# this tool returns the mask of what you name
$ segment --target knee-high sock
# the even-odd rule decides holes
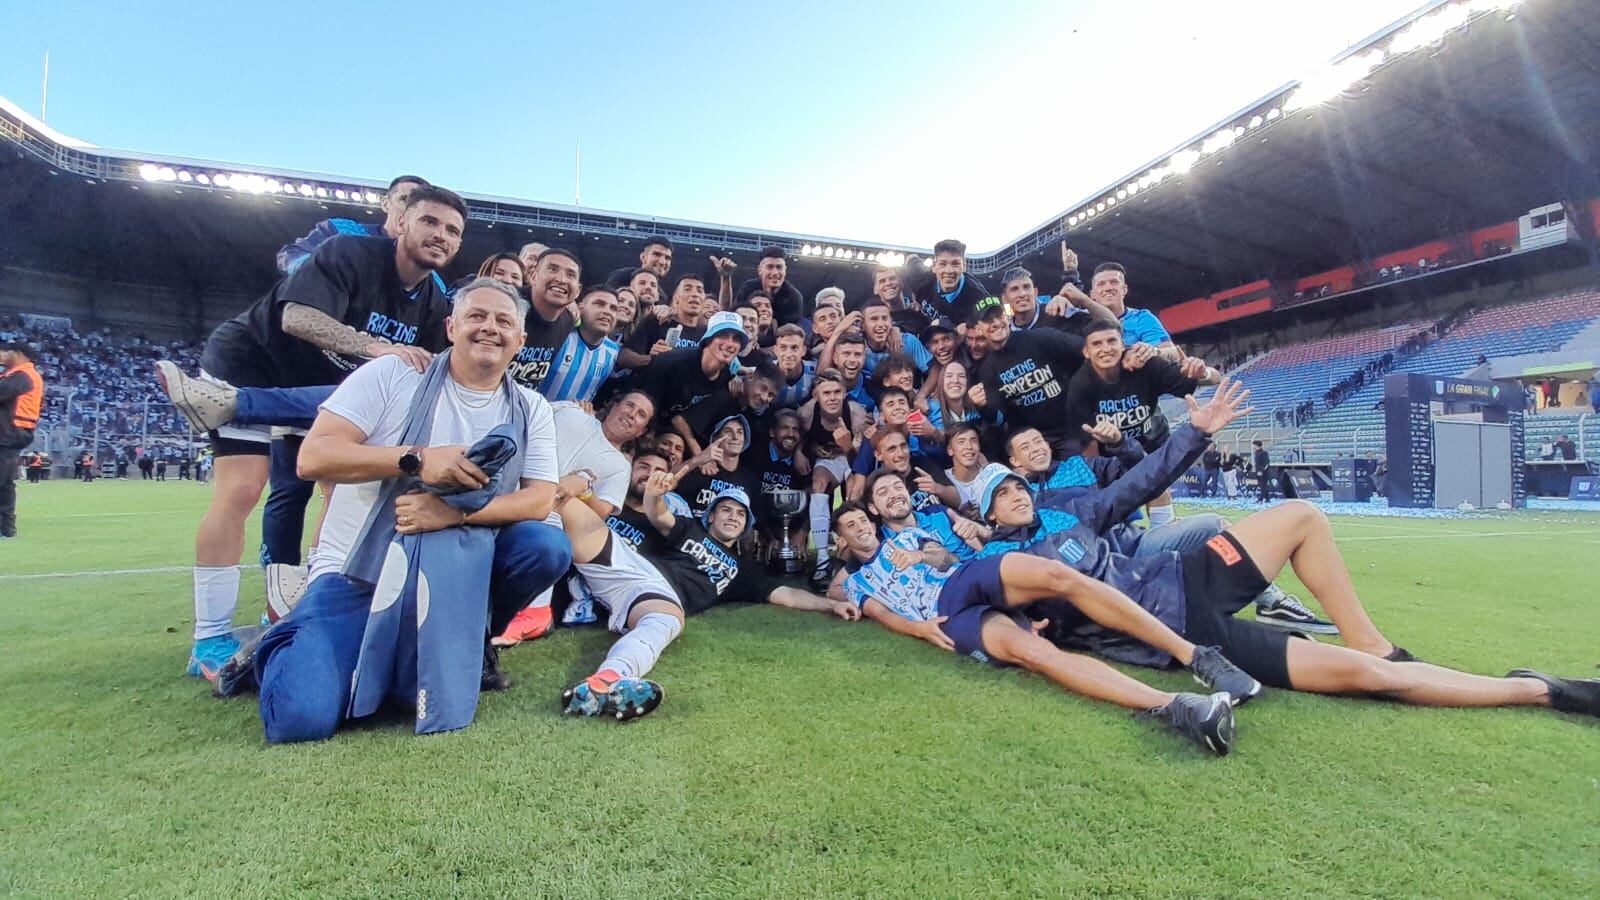
[[[831,506],[831,497],[825,493],[810,493],[809,512],[812,538],[815,545],[817,563],[820,565],[828,560]]]
[[[195,621],[194,639],[198,640],[225,635],[231,632],[233,615],[237,604],[240,581],[240,570],[235,566],[207,567],[197,566],[193,569]]]
[[[643,615],[634,628],[615,642],[600,667],[601,671],[610,670],[625,678],[641,678],[650,672],[664,650],[682,631],[682,622],[676,617],[665,613],[654,612]]]

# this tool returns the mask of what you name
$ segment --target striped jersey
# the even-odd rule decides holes
[[[557,353],[549,375],[539,384],[538,391],[552,402],[561,401],[587,402],[593,400],[602,384],[612,375],[621,345],[608,336],[593,348],[583,340],[580,330],[574,329],[564,340]]]
[[[954,570],[942,571],[925,562],[919,562],[902,569],[894,566],[887,556],[887,550],[894,549],[920,551],[924,543],[939,543],[935,537],[917,528],[909,528],[885,539],[872,558],[844,579],[841,588],[848,601],[863,608],[867,599],[875,599],[899,616],[914,622],[926,621],[936,616],[939,593]]]

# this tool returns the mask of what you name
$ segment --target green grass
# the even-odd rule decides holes
[[[0,893],[61,896],[504,895],[565,897],[1410,896],[1600,896],[1600,724],[1530,710],[1442,711],[1274,692],[1242,710],[1236,752],[1218,761],[1118,710],[1065,696],[1031,675],[988,670],[873,627],[767,608],[718,610],[694,620],[655,672],[671,693],[659,713],[632,725],[561,719],[558,692],[597,662],[609,638],[596,630],[566,631],[506,655],[515,690],[485,698],[474,726],[454,734],[417,739],[402,722],[355,728],[322,745],[266,747],[252,702],[212,700],[204,684],[180,676],[191,628],[187,573],[20,579],[22,574],[184,566],[206,489],[184,482],[21,485],[23,539],[0,544]],[[1526,513],[1471,521],[1341,520],[1337,529],[1360,591],[1390,637],[1430,660],[1494,674],[1520,664],[1594,677],[1600,658],[1599,519]],[[241,620],[260,610],[261,586],[248,572]],[[1190,684],[1173,672],[1134,674],[1169,689]]]

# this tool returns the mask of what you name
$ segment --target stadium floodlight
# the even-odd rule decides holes
[[[1201,154],[1212,154],[1227,148],[1235,141],[1237,136],[1231,129],[1222,129],[1206,139],[1201,148]]]
[[[367,203],[372,204],[378,204],[381,198],[375,193],[367,191],[364,196]]]
[[[327,188],[320,186],[315,189],[315,193],[318,198],[327,199],[330,194]]]
[[[231,183],[230,177],[225,173],[218,173],[213,177],[212,182],[215,186],[221,188],[228,187]]]
[[[1192,149],[1186,149],[1173,154],[1169,159],[1167,169],[1174,175],[1181,175],[1187,173],[1200,160],[1200,153]]]
[[[1068,226],[1074,226],[1077,224],[1079,217],[1075,214],[1069,216],[1067,222]]]
[[[1333,65],[1307,75],[1286,101],[1285,108],[1292,112],[1330,101],[1363,79],[1385,61],[1386,55],[1383,49],[1375,49],[1365,53],[1351,56]],[[1409,31],[1424,20],[1419,20],[1405,31]]]
[[[1126,187],[1117,191],[1115,197],[1116,200],[1121,200],[1126,199],[1127,195]]]
[[[1281,110],[1275,107],[1268,111],[1265,117],[1266,121],[1273,121],[1279,118],[1281,114]]]
[[[160,181],[167,182],[171,182],[177,179],[176,171],[170,167],[163,166],[159,170],[158,175]]]
[[[334,194],[335,199],[340,200],[345,200],[347,197],[347,193],[342,189],[335,189]]]
[[[834,256],[834,248],[830,247],[825,248],[823,253],[824,257],[830,258]]]
[[[923,265],[925,269],[931,269],[933,265],[933,260],[930,258],[923,258]]]
[[[264,186],[267,191],[273,193],[279,192],[281,188],[281,184],[275,179],[267,178],[264,183]]]
[[[178,170],[176,176],[178,181],[185,183],[190,183],[193,179],[192,174],[186,170]]]
[[[204,186],[209,186],[213,183],[211,179],[206,173],[202,173],[194,177],[196,182]]]
[[[298,188],[298,192],[303,196],[308,197],[312,196],[315,192],[314,188],[311,185],[302,183]]]
[[[1092,218],[1096,213],[1096,209],[1092,206],[1085,209],[1085,216]]]
[[[138,172],[141,178],[146,181],[155,181],[159,180],[159,167],[151,163],[144,163],[138,167]]]
[[[1259,114],[1254,116],[1249,121],[1248,126],[1251,130],[1261,127],[1264,122],[1264,118]]]
[[[1389,51],[1397,56],[1442,40],[1447,34],[1465,24],[1473,13],[1464,3],[1442,7],[1427,15],[1417,19],[1398,33],[1389,45]]]

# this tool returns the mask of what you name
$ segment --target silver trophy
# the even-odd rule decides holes
[[[771,565],[774,572],[786,576],[797,576],[804,571],[803,552],[793,545],[791,531],[791,521],[806,507],[807,497],[802,491],[780,487],[769,492],[771,502],[781,521],[783,540],[776,559]]]

